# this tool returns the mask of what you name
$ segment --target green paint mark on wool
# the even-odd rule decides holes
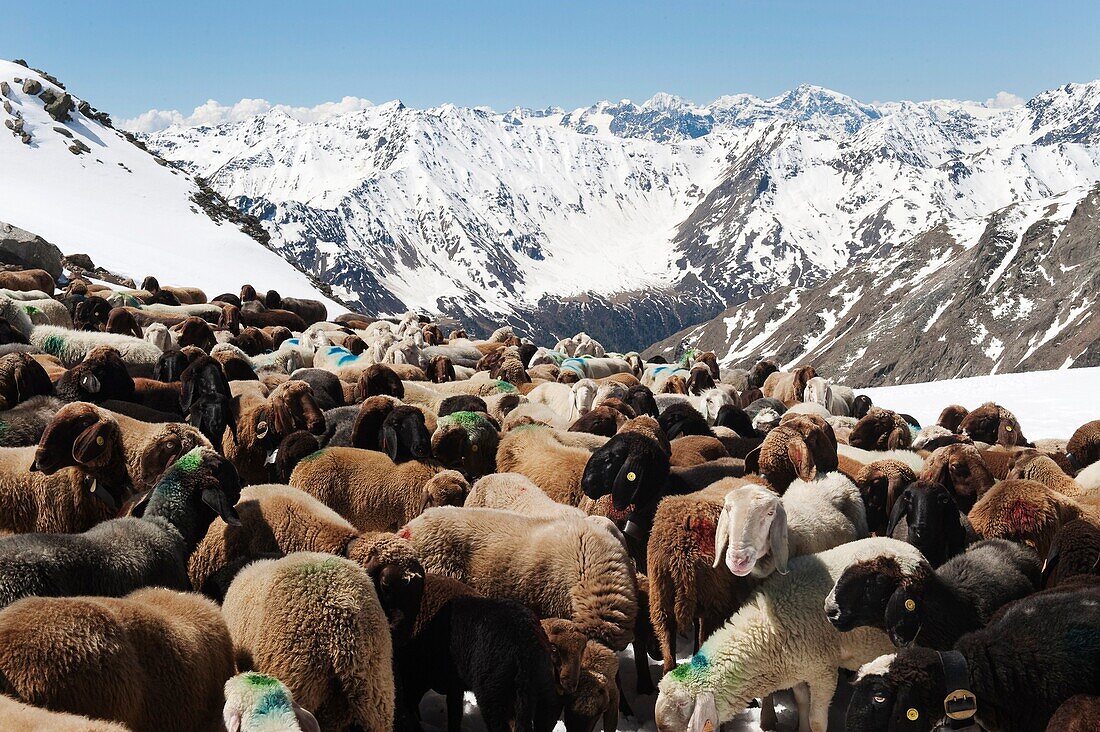
[[[40,309],[34,306],[27,305],[24,308],[27,314],[30,315],[38,314],[42,312]]]
[[[198,469],[202,462],[202,457],[201,448],[196,447],[178,459],[173,467],[180,471],[189,473]]]
[[[326,453],[326,449],[321,449],[317,451],[307,455],[303,457],[299,460],[299,463],[306,462],[311,462],[316,460],[322,457]]]
[[[293,567],[292,572],[296,575],[308,580],[320,582],[327,587],[331,580],[331,575],[338,571],[341,566],[341,560],[333,555],[332,557],[319,561],[306,563]]]
[[[257,688],[279,688],[280,682],[273,677],[257,672],[248,672],[244,674],[244,681],[250,686]]]
[[[65,342],[63,337],[55,335],[51,335],[46,337],[43,342],[42,350],[51,355],[60,357],[64,350]]]
[[[495,384],[498,389],[503,392],[509,393],[513,392],[517,390],[515,386],[508,382],[500,380],[496,380]]]
[[[441,424],[458,424],[468,429],[471,427],[478,426],[486,420],[478,414],[470,411],[458,411],[439,419]]]
[[[671,673],[672,677],[678,680],[683,680],[687,677],[691,670],[691,665],[688,663],[680,663]]]

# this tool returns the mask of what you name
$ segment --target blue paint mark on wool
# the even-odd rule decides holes
[[[709,664],[709,660],[700,651],[692,657],[690,662],[693,670],[700,672],[705,671]]]
[[[357,356],[349,352],[344,355],[340,356],[336,361],[336,366],[341,366],[348,362],[357,360]]]

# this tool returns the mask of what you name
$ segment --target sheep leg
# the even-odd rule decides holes
[[[651,635],[648,619],[643,612],[639,612],[635,624],[635,637],[633,643],[634,659],[636,675],[636,692],[638,696],[653,695],[656,691],[649,669],[647,649]]]
[[[617,673],[616,678],[616,687],[618,699],[618,705],[619,711],[622,715],[633,718],[635,717],[634,713],[623,691],[620,677]]]
[[[693,656],[697,654],[702,642],[702,637],[703,631],[701,622],[699,618],[695,618],[693,622],[693,643],[692,652]]]
[[[798,714],[799,728],[799,732],[810,732],[810,720],[811,696],[809,686],[804,682],[795,685],[792,689],[794,696]]]
[[[809,723],[808,732],[827,732],[828,726],[829,709],[836,690],[837,679],[835,670],[818,678],[807,681],[809,696]]]
[[[777,732],[779,729],[779,724],[774,705],[774,699],[773,695],[767,695],[761,701],[760,728],[768,732]]]

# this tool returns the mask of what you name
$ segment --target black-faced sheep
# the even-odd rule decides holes
[[[239,483],[231,465],[209,448],[196,448],[176,461],[136,513],[143,517],[123,517],[101,523],[81,534],[22,534],[0,538],[0,575],[6,579],[0,587],[0,608],[22,597],[90,595],[120,596],[139,588],[152,585],[190,590],[186,564],[216,515],[231,523],[238,520],[233,507],[239,495]]]
[[[949,658],[932,650],[915,646],[875,660],[860,669],[845,723],[848,732],[877,732],[888,729],[931,730],[944,718],[945,700],[961,684],[976,697],[976,714],[971,720],[985,729],[1043,732],[1060,705],[1077,694],[1096,694],[1100,668],[1094,630],[1100,622],[1100,589],[1094,588],[1073,592],[1039,593],[1011,604],[986,627],[961,638],[954,648],[958,654]],[[960,669],[959,678],[947,678],[943,665],[949,660]],[[1042,683],[1036,682],[1036,668],[1042,669]]]
[[[897,497],[891,512],[886,534],[900,540],[907,541],[917,547],[934,567],[938,567],[952,557],[964,551],[967,546],[979,538],[970,524],[965,512],[960,509],[952,494],[942,485],[925,481],[916,481],[905,488]]]

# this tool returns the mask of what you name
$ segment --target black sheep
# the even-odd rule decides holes
[[[973,721],[985,729],[1021,732],[1044,732],[1059,706],[1074,695],[1100,693],[1100,597],[1100,586],[1094,585],[1072,591],[1042,592],[1014,602],[997,614],[988,626],[962,637],[954,647],[966,666],[960,679],[947,680],[941,653],[914,645],[866,666],[859,672],[844,726],[848,732],[881,732],[886,729],[922,732],[933,729],[944,717],[945,699],[961,682],[975,695],[977,709]],[[945,657],[948,662],[961,660],[953,654]]]
[[[920,550],[933,567],[938,567],[952,557],[962,552],[978,538],[967,517],[959,508],[951,492],[941,484],[920,480],[911,484],[898,495],[892,509],[887,529],[887,535],[914,545]]]
[[[657,418],[660,413],[652,392],[649,388],[642,385],[634,385],[629,387],[623,401],[639,416],[646,415]]]
[[[887,603],[883,626],[897,646],[913,643],[939,650],[949,650],[965,634],[983,627],[997,610],[1009,602],[1025,597],[1036,590],[1040,575],[1040,560],[1030,548],[1004,539],[993,539],[976,543],[965,552],[951,559],[934,572],[924,571],[910,581],[904,581]]]
[[[395,464],[413,460],[430,460],[432,456],[431,436],[426,427],[423,413],[415,407],[404,405],[397,405],[383,420],[377,433],[378,449],[388,455]],[[356,424],[357,432],[361,425]]]
[[[236,440],[236,426],[235,401],[225,374],[220,364],[211,357],[204,356],[195,360],[181,375],[181,393],[180,402],[182,410],[191,425],[197,428],[214,444],[220,444],[223,435],[228,427]]]
[[[188,359],[180,350],[172,350],[164,353],[158,358],[153,370],[153,379],[165,383],[180,382],[183,371],[191,364]]]
[[[670,441],[680,436],[693,435],[715,436],[703,415],[689,403],[677,401],[669,405],[658,418],[658,422]]]
[[[1073,577],[1081,575],[1100,575],[1100,529],[1088,520],[1076,519],[1063,525],[1054,538],[1044,566],[1042,577],[1042,586],[1049,588],[1058,586]]]
[[[342,383],[338,377],[333,373],[324,369],[310,368],[304,368],[293,371],[290,379],[303,381],[309,384],[312,390],[319,409],[326,411],[347,405],[346,404]]]
[[[850,416],[858,420],[865,416],[873,405],[872,400],[868,396],[860,394],[856,396],[853,401]]]
[[[56,396],[66,402],[81,401],[99,403],[108,400],[116,400],[133,402],[135,398],[135,383],[118,351],[110,347],[102,346],[94,349],[80,362],[64,373],[55,385]]]
[[[479,396],[462,394],[447,397],[441,401],[437,415],[441,418],[456,412],[475,412],[488,413],[488,408],[484,400]]]
[[[465,596],[448,600],[422,628],[417,636],[398,654],[397,665],[401,695],[410,707],[405,712],[415,719],[418,701],[430,688],[447,696],[448,732],[458,732],[462,729],[463,691],[474,692],[486,729],[490,732],[551,732],[563,708],[556,691],[556,678],[545,633],[529,609],[515,601]]]

